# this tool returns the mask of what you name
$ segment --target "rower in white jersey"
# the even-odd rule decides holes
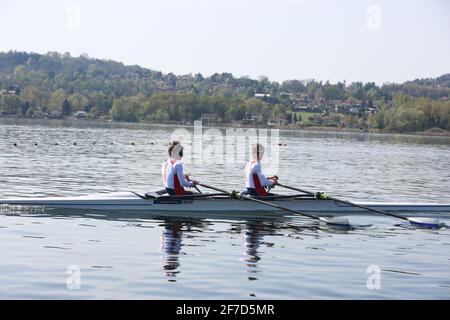
[[[260,161],[262,160],[264,153],[264,147],[258,143],[252,146],[252,159],[247,163],[244,174],[246,183],[247,193],[252,196],[264,197],[265,196],[270,196],[271,194],[266,191],[264,187],[273,186],[277,185],[278,177],[276,176],[271,176],[267,177],[262,173],[262,169]]]
[[[184,190],[184,187],[192,187],[199,183],[198,181],[190,180],[189,177],[184,175],[183,169],[183,165],[181,161],[183,154],[183,146],[177,141],[172,141],[169,145],[168,151],[169,155],[169,159],[162,163],[162,173],[164,184],[166,190],[169,195],[183,195],[192,194],[193,192]]]

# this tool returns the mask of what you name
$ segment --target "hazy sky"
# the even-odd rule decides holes
[[[91,57],[116,60],[129,64],[136,64],[166,73],[184,74],[200,72],[207,76],[215,72],[230,72],[237,76],[250,75],[253,79],[263,74],[276,81],[290,79],[317,79],[327,81],[352,81],[399,82],[425,77],[434,77],[450,72],[450,0],[356,0],[352,1],[284,0],[168,0],[161,1],[63,0],[0,0],[0,51],[20,50],[44,53],[49,51],[68,52],[76,56],[87,52]]]

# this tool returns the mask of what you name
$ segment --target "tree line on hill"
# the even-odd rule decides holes
[[[73,58],[69,53],[61,54],[54,52],[43,54],[9,51],[0,54],[0,114],[32,117],[49,116],[59,117],[72,115],[75,111],[86,111],[91,118],[106,117],[119,121],[153,121],[157,122],[176,121],[184,122],[196,120],[207,114],[215,114],[218,122],[242,121],[252,114],[262,114],[266,121],[276,121],[282,119],[292,122],[298,120],[292,112],[299,101],[308,100],[331,104],[342,102],[353,104],[359,103],[377,108],[371,115],[361,114],[356,119],[360,126],[367,126],[384,130],[400,132],[419,131],[435,127],[450,131],[450,74],[431,79],[420,79],[398,84],[389,83],[378,86],[374,83],[355,82],[348,84],[344,82],[333,84],[329,82],[290,80],[279,83],[262,76],[257,79],[246,77],[235,77],[230,73],[216,73],[206,78],[201,74],[176,76],[172,73],[165,74],[138,66],[127,66],[119,62],[89,58],[86,54]],[[269,99],[254,96],[258,94],[266,94]]]

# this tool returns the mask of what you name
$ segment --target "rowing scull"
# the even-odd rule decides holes
[[[133,192],[115,192],[107,194],[98,194],[86,196],[54,197],[24,198],[16,198],[0,199],[0,205],[27,206],[43,206],[49,208],[100,210],[113,211],[118,210],[147,211],[153,213],[165,213],[171,215],[187,216],[191,213],[209,212],[232,213],[258,212],[265,213],[282,212],[275,208],[250,201],[240,200],[218,195],[199,198],[191,198],[172,196],[154,196],[146,197]],[[292,209],[307,212],[319,212],[323,215],[343,215],[360,214],[365,210],[328,199],[323,200],[305,196],[293,198],[285,198],[275,199],[270,202]],[[450,213],[450,203],[445,204],[433,203],[399,203],[377,202],[361,202],[360,205],[385,211],[425,213],[429,212],[438,213]]]

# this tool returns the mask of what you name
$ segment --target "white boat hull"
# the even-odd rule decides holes
[[[192,200],[168,199],[161,198],[155,199],[145,199],[132,192],[118,192],[107,194],[99,194],[90,196],[68,197],[20,198],[0,199],[0,205],[7,206],[43,206],[47,208],[79,209],[90,210],[121,211],[127,210],[134,211],[145,211],[155,214],[161,213],[167,215],[188,216],[194,213],[252,213],[281,213],[283,210],[246,200],[229,199],[225,197],[203,198],[197,198]],[[282,199],[270,201],[272,203],[295,210],[312,213],[317,212],[323,215],[340,215],[359,214],[365,210],[330,200],[321,200],[310,198],[300,198],[296,199]],[[358,203],[371,208],[384,211],[429,213],[450,213],[450,204],[416,203],[368,203]]]

